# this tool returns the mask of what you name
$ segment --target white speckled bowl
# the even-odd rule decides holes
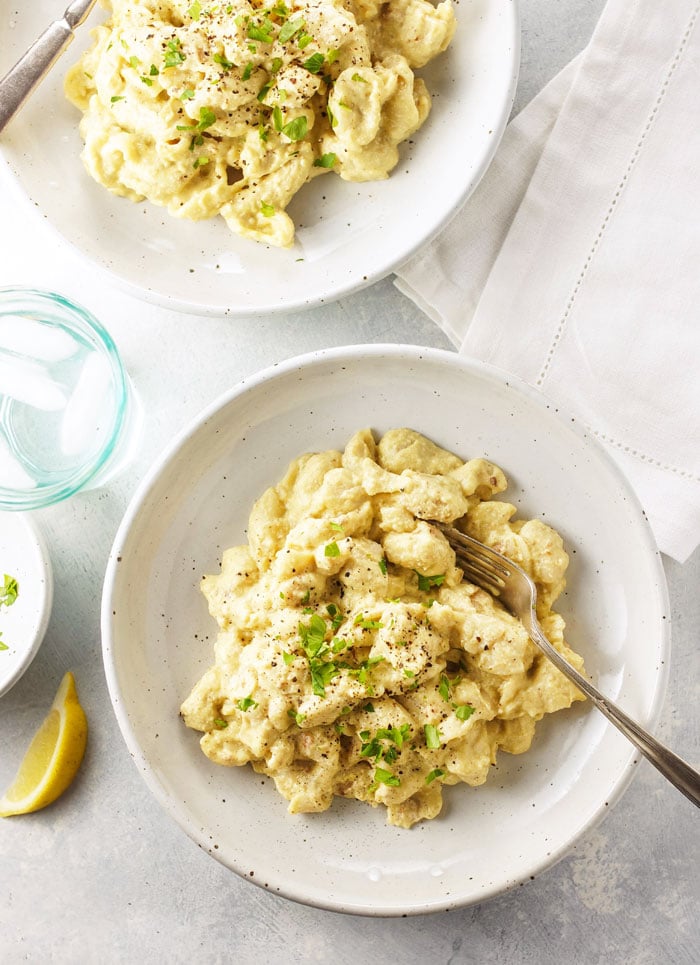
[[[325,908],[362,914],[399,915],[446,909],[483,900],[547,868],[622,794],[634,771],[634,748],[587,703],[542,721],[530,752],[520,756],[501,755],[486,786],[447,788],[440,818],[407,831],[386,826],[383,810],[343,800],[321,815],[291,816],[271,783],[247,769],[217,767],[200,752],[197,736],[178,717],[179,704],[211,661],[215,627],[197,586],[202,573],[216,571],[223,548],[242,541],[253,499],[282,476],[289,461],[304,451],[343,446],[354,430],[368,425],[379,431],[410,425],[465,458],[484,455],[503,467],[511,482],[507,497],[523,516],[543,517],[562,533],[571,557],[569,587],[560,602],[571,644],[585,656],[588,671],[599,686],[645,726],[656,723],[664,690],[669,639],[664,573],[645,517],[630,487],[597,442],[535,392],[494,370],[447,352],[407,346],[363,346],[320,352],[284,363],[238,385],[183,433],[145,479],[119,530],[109,562],[103,601],[103,650],[109,688],[122,732],[138,767],[160,803],[207,852],[250,881],[291,898]]]
[[[34,524],[27,515],[19,513],[0,513],[0,584],[6,573],[18,581],[19,591],[16,601],[9,607],[0,607],[0,630],[2,641],[8,648],[0,651],[0,697],[8,691],[21,677],[33,660],[43,640],[50,616],[53,597],[53,579],[49,556],[42,537]]]
[[[0,143],[0,178],[26,196],[28,217],[37,211],[79,251],[137,295],[172,308],[207,314],[238,316],[304,308],[348,294],[388,274],[442,228],[477,185],[495,153],[513,104],[521,50],[517,0],[462,0],[455,7],[458,25],[451,47],[419,73],[434,97],[431,113],[422,129],[402,146],[399,163],[388,180],[352,184],[332,175],[317,178],[295,196],[288,210],[298,227],[296,244],[288,250],[275,249],[235,236],[220,218],[194,222],[171,217],[162,208],[117,197],[89,178],[80,159],[79,112],[63,96],[63,76],[90,41],[89,28],[107,18],[99,3],[69,49],[3,133]],[[60,12],[53,0],[36,0],[8,11],[0,20],[0,77]]]

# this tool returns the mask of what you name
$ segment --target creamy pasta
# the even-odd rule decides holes
[[[66,95],[83,113],[80,130],[85,143],[82,157],[89,174],[116,194],[165,206],[172,215],[196,220],[221,215],[235,233],[276,246],[292,245],[295,226],[285,210],[296,192],[311,178],[334,171],[347,182],[385,179],[398,161],[398,145],[421,127],[430,109],[429,91],[413,71],[447,48],[456,27],[451,0],[443,0],[436,6],[425,0],[272,0],[267,4],[253,0],[211,4],[181,0],[111,0],[112,18],[95,30],[95,42],[66,76]]]
[[[534,647],[522,625],[485,592],[463,580],[450,545],[433,521],[449,522],[508,555],[530,573],[539,588],[538,616],[551,643],[579,670],[584,661],[563,642],[564,622],[550,607],[563,588],[568,559],[558,534],[543,522],[516,520],[514,506],[494,498],[507,487],[502,470],[484,459],[461,460],[410,429],[390,430],[377,443],[369,429],[356,433],[343,450],[307,454],[294,461],[282,480],[262,495],[251,511],[247,543],[225,551],[220,574],[204,577],[202,588],[219,628],[214,662],[181,706],[185,724],[203,733],[201,747],[210,760],[223,765],[251,764],[256,771],[271,776],[293,813],[323,811],[337,795],[387,807],[389,823],[405,828],[441,812],[443,787],[461,782],[476,786],[485,781],[499,749],[516,755],[529,749],[537,720],[582,698],[576,688]]]

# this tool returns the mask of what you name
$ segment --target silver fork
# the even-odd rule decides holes
[[[663,745],[599,691],[555,650],[544,635],[536,615],[536,586],[530,577],[518,566],[506,557],[486,545],[448,525],[434,523],[444,534],[456,555],[457,563],[468,580],[496,597],[506,609],[522,622],[533,642],[594,704],[672,784],[696,805],[700,807],[700,774],[668,748]]]

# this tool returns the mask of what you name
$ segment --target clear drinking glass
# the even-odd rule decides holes
[[[115,344],[105,329],[88,311],[59,294],[28,289],[0,288],[0,510],[27,510],[55,503],[84,488],[93,488],[105,482],[125,461],[132,446],[138,406]]]

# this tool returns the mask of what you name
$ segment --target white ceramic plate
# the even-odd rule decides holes
[[[0,627],[1,639],[8,649],[0,651],[0,697],[16,683],[31,663],[43,640],[50,614],[53,596],[52,570],[43,539],[28,517],[19,513],[0,513],[0,583],[4,582],[5,573],[17,580],[19,591],[16,601],[9,607],[0,607]]]
[[[495,151],[512,106],[519,62],[519,26],[516,0],[462,0],[456,7],[459,25],[451,48],[421,73],[433,95],[433,110],[423,129],[404,147],[399,164],[388,181],[350,185],[331,175],[313,180],[295,199],[289,210],[299,228],[297,244],[289,250],[274,249],[235,237],[220,219],[194,223],[172,218],[162,209],[117,198],[87,176],[80,160],[79,113],[63,98],[63,74],[90,40],[88,28],[107,16],[98,5],[67,53],[0,137],[0,159],[5,181],[16,186],[61,235],[135,293],[173,308],[201,313],[238,315],[305,308],[356,290],[391,272],[446,223],[480,180]],[[0,17],[0,77],[60,11],[53,0],[38,0]]]
[[[562,533],[571,556],[569,588],[560,601],[572,645],[583,654],[592,679],[644,725],[655,723],[663,694],[668,641],[664,573],[643,513],[625,480],[595,441],[536,394],[495,371],[448,352],[401,346],[364,346],[317,353],[279,365],[237,386],[185,431],[150,473],[131,504],[116,539],[107,570],[102,616],[104,660],[115,713],[135,762],[158,800],[200,846],[237,873],[261,886],[306,903],[347,912],[390,915],[445,909],[485,899],[539,872],[560,857],[621,793],[633,774],[633,748],[588,704],[544,720],[527,755],[501,757],[486,786],[448,788],[443,815],[408,832],[385,825],[383,810],[343,800],[321,815],[290,816],[272,784],[247,769],[214,766],[201,752],[197,736],[178,719],[179,704],[211,661],[215,627],[197,585],[202,574],[216,571],[225,547],[242,542],[251,505],[264,488],[278,481],[290,460],[304,451],[342,447],[357,428],[413,427],[466,458],[483,455],[502,466],[511,481],[507,496],[524,516],[544,517]]]

